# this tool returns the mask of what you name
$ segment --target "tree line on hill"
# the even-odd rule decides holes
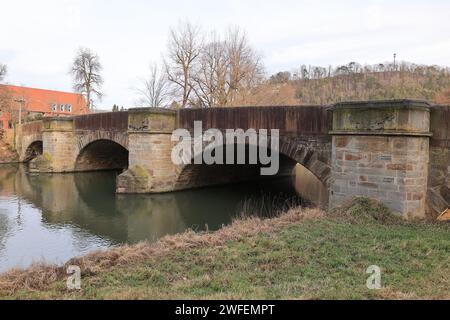
[[[331,67],[302,66],[292,72],[280,72],[272,76],[254,89],[252,94],[245,103],[258,105],[283,104],[287,105],[296,104],[314,104],[325,105],[348,100],[365,100],[398,99],[406,98],[427,100],[439,104],[450,104],[450,68],[446,67],[420,65],[404,62],[398,64],[388,63],[362,66],[354,61],[346,65]]]

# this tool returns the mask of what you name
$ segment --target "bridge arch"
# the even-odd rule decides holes
[[[77,148],[78,153],[87,146],[92,143],[99,140],[109,140],[114,142],[118,144],[124,148],[128,150],[128,136],[126,132],[114,131],[95,130],[93,131],[82,131],[78,132],[76,136]]]
[[[177,170],[177,179],[175,185],[175,189],[182,189],[200,187],[211,185],[223,184],[253,180],[263,178],[273,178],[273,176],[260,176],[261,164],[253,165],[248,164],[244,165],[211,165],[201,164],[202,165],[189,164],[179,166]],[[277,176],[284,176],[293,175],[296,166],[300,165],[307,169],[324,187],[328,186],[328,182],[331,172],[330,166],[320,160],[320,153],[312,146],[306,145],[299,142],[294,139],[280,137],[279,146],[279,171]],[[248,155],[248,150],[249,146],[248,141],[246,141],[246,155]],[[198,156],[194,154],[193,158]],[[223,151],[225,156],[226,150]],[[238,145],[234,144],[235,148]]]
[[[88,171],[111,170],[122,170],[128,168],[128,162],[129,154],[128,150],[123,143],[108,139],[94,139],[91,142],[79,145],[80,148],[75,160],[75,171]]]
[[[43,153],[43,142],[40,138],[39,140],[34,140],[29,143],[26,147],[23,155],[22,162],[28,162],[35,158]]]

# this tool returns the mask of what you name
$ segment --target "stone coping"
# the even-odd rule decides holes
[[[51,121],[73,121],[73,118],[75,117],[44,117],[42,120],[46,122]]]
[[[419,109],[429,111],[432,105],[428,102],[424,100],[400,99],[393,99],[393,100],[357,101],[341,102],[334,105],[329,110],[344,109],[357,109],[372,108],[376,109],[380,108],[396,108]]]
[[[382,130],[365,131],[361,131],[339,130],[334,130],[329,132],[330,135],[346,135],[369,136],[402,136],[425,137],[432,137],[434,133],[430,132],[418,132],[404,131]]]
[[[177,115],[177,110],[164,108],[132,108],[127,111],[130,113],[146,113],[163,114]]]
[[[130,134],[172,134],[173,132],[173,130],[158,130],[146,129],[144,130],[140,130],[142,131],[136,130],[128,130],[127,133]]]

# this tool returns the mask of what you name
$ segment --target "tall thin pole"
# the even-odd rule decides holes
[[[22,111],[22,101],[20,101],[19,106],[19,125],[23,124],[22,123],[22,115],[21,117]]]
[[[18,99],[14,100],[19,103],[19,123],[21,126],[22,122],[22,109],[24,102],[25,104],[25,99],[23,98]]]

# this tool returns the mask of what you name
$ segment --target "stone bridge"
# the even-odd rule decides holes
[[[132,109],[127,112],[102,113],[66,118],[46,118],[42,121],[24,124],[17,130],[16,145],[21,161],[30,161],[30,171],[55,173],[115,169],[123,169],[116,182],[117,193],[158,193],[219,184],[224,184],[260,178],[260,164],[211,165],[203,164],[176,165],[171,158],[173,148],[178,142],[172,140],[172,132],[176,129],[194,130],[194,121],[202,121],[204,131],[212,128],[221,130],[232,129],[279,130],[280,175],[292,174],[294,167],[300,165],[307,169],[328,192],[329,206],[333,207],[354,196],[365,196],[375,198],[383,202],[391,209],[407,217],[422,217],[428,214],[436,215],[448,209],[450,200],[450,107],[432,105],[423,101],[401,100],[339,103],[333,106],[249,107],[173,110],[165,109]]]

